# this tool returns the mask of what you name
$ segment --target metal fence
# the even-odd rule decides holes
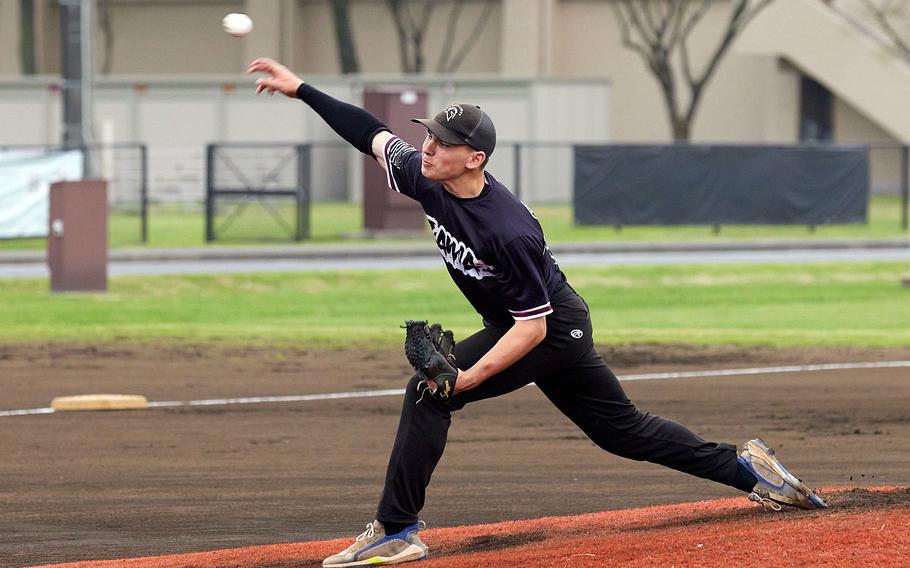
[[[901,229],[907,230],[910,223],[910,170],[910,146],[906,145],[887,143],[872,143],[866,144],[869,149],[870,163],[870,175],[871,191],[873,195],[882,195],[899,196],[901,201]]]
[[[492,156],[488,170],[526,203],[570,203],[573,197],[575,169],[573,153],[576,143],[570,142],[501,141]],[[341,200],[358,201],[361,195],[363,156],[342,142],[329,143],[323,142],[310,145],[310,160],[308,194],[310,200]],[[910,166],[908,162],[908,145],[878,143],[864,145],[869,151],[870,194],[877,196],[901,196],[901,227],[908,229],[908,186],[910,182]],[[255,153],[234,164],[239,170],[249,166],[253,168],[247,175],[254,178],[267,172],[267,164],[281,148],[297,147],[289,144],[223,144],[218,147],[232,148],[236,158],[245,147]],[[287,211],[285,225],[289,225],[291,217]]]
[[[205,233],[206,241],[235,238],[250,240],[279,238],[301,240],[309,237],[311,147],[307,145],[257,143],[223,143],[208,145],[206,151],[206,182]]]
[[[50,154],[71,151],[80,151],[83,155],[84,165],[83,170],[86,178],[101,178],[107,180],[109,212],[116,216],[116,222],[135,225],[135,230],[117,231],[118,235],[133,235],[123,238],[124,242],[111,242],[114,246],[136,242],[144,243],[148,241],[148,211],[149,197],[148,174],[148,154],[146,145],[137,143],[123,143],[119,144],[96,144],[71,147],[39,145],[12,145],[0,146],[0,151],[30,151]]]

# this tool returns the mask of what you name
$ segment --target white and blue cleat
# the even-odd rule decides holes
[[[772,509],[779,511],[782,505],[786,505],[806,509],[818,509],[827,508],[827,504],[803,483],[786,469],[782,465],[774,455],[774,451],[765,445],[761,439],[757,438],[745,443],[742,452],[738,458],[739,462],[747,469],[754,474],[758,481],[749,495],[750,500],[763,504],[769,504]]]

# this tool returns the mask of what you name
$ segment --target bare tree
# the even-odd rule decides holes
[[[342,73],[347,74],[359,72],[359,64],[356,52],[353,35],[351,29],[349,11],[349,0],[330,0],[332,11],[335,30],[336,42],[338,47]]]
[[[774,0],[732,0],[730,15],[720,39],[700,72],[694,72],[688,45],[690,36],[714,2],[706,0],[610,0],[620,27],[623,45],[639,54],[660,85],[675,141],[686,141],[690,139],[692,126],[706,87],[735,39],[755,16]],[[679,91],[687,89],[687,98]]]
[[[37,69],[36,64],[35,39],[34,4],[33,0],[20,0],[20,62],[23,74],[28,75],[34,75]]]
[[[905,25],[910,17],[910,8],[905,0],[861,0],[864,9],[881,31],[885,34],[893,49],[904,57],[910,59],[910,30],[899,31],[896,21],[903,19]]]
[[[464,0],[455,0],[448,18],[444,43],[441,50],[436,70],[441,73],[453,73],[461,64],[473,45],[475,40],[480,36],[489,19],[495,4],[488,0],[484,2],[482,11],[467,38],[457,50],[454,49],[454,40],[457,27],[465,2]]]
[[[447,73],[454,72],[462,63],[489,20],[489,16],[495,6],[493,0],[483,0],[483,9],[468,36],[460,46],[456,47],[455,36],[467,0],[386,0],[393,19],[398,37],[399,50],[402,69],[407,73],[421,73],[426,69],[425,41],[431,18],[436,8],[444,4],[450,5],[446,21],[446,30],[436,72]]]
[[[111,0],[100,0],[98,3],[99,26],[104,42],[103,58],[100,73],[104,75],[110,74],[113,61],[113,55],[114,35],[111,11]]]

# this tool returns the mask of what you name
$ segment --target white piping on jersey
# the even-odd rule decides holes
[[[444,260],[455,269],[467,276],[480,280],[486,277],[495,276],[491,270],[495,269],[478,258],[472,249],[448,232],[443,225],[430,215],[426,215],[433,235],[440,253]]]
[[[544,304],[534,307],[522,310],[513,310],[509,309],[509,311],[513,316],[517,315],[522,316],[529,313],[544,309],[550,309],[550,303],[549,301]]]
[[[554,312],[549,302],[541,306],[527,310],[516,312],[509,310],[512,316],[516,321],[520,321],[534,319],[548,315]],[[517,314],[531,314],[529,315],[515,315]],[[535,313],[535,310],[542,310],[540,311]]]
[[[405,149],[401,147],[401,144],[396,144],[395,151],[390,152],[390,146],[397,141],[413,150],[415,149],[397,137],[391,137],[386,143],[383,150],[386,169],[388,187],[399,193],[401,193],[393,173],[392,167],[400,167],[402,154]]]

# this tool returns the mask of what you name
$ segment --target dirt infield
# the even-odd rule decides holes
[[[355,534],[373,515],[400,406],[400,397],[229,406],[166,408],[127,412],[64,413],[0,418],[0,443],[5,451],[0,471],[0,565],[14,566],[172,554],[316,540]],[[477,403],[455,417],[447,451],[431,484],[423,517],[432,529],[558,515],[569,515],[736,496],[736,491],[651,465],[620,459],[598,450],[532,387],[496,400]],[[642,408],[683,422],[707,438],[738,443],[761,434],[790,468],[813,486],[909,485],[910,370],[903,368],[628,382],[625,390]],[[407,363],[398,351],[313,351],[141,346],[0,346],[1,410],[46,407],[54,396],[100,392],[143,394],[151,401],[304,394],[399,388],[407,375]],[[618,374],[854,361],[910,360],[910,349],[872,350],[817,349],[803,350],[634,346],[601,350]],[[854,514],[864,529],[910,520],[887,508],[866,505],[820,514],[843,520]],[[684,543],[700,534],[690,519],[659,529]],[[737,544],[749,539],[750,518],[732,514]],[[718,505],[756,512],[743,498]],[[571,565],[598,565],[593,561],[573,557]],[[447,554],[445,545],[434,548],[434,557]],[[901,511],[907,495],[897,492]],[[473,545],[497,547],[480,539]]]

